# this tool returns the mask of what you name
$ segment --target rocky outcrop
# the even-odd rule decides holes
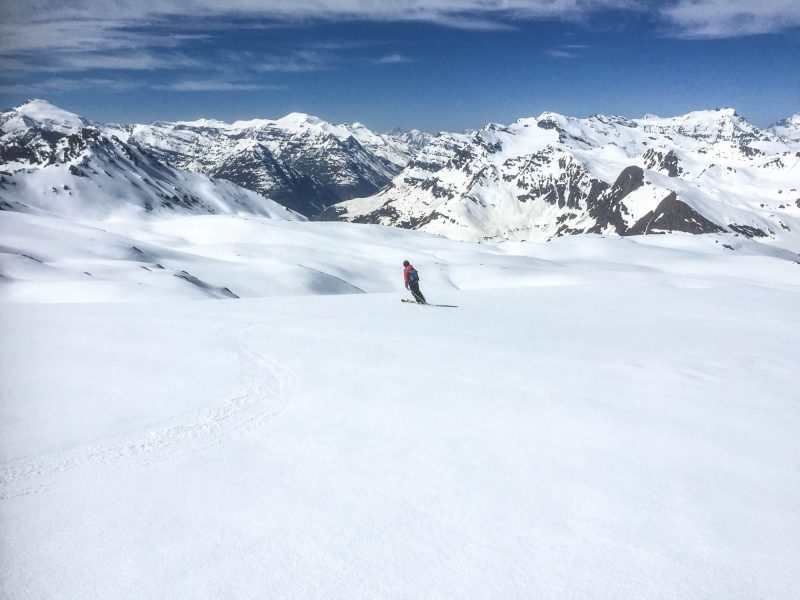
[[[625,231],[623,235],[641,235],[672,232],[681,232],[693,234],[714,233],[724,232],[723,228],[704,217],[685,203],[679,200],[673,191],[659,203],[656,209],[648,213]]]

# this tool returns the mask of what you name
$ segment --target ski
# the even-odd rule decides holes
[[[445,307],[456,308],[459,306],[455,305],[445,305],[425,303],[419,303],[414,300],[403,298],[405,299],[401,299],[401,302],[405,303],[416,304],[425,306],[438,307]]]

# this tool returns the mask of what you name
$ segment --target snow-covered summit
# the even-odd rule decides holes
[[[278,119],[273,122],[275,125],[289,129],[294,128],[301,129],[318,126],[322,128],[326,128],[330,126],[330,124],[316,116],[300,112],[292,112]]]
[[[700,140],[713,142],[725,140],[732,141],[740,139],[753,139],[764,136],[763,132],[738,114],[732,107],[709,110],[703,110],[690,112],[680,116],[664,118],[652,116],[633,120],[646,131],[659,133],[663,135],[676,134]]]
[[[75,114],[62,109],[42,99],[31,99],[19,106],[3,112],[0,116],[0,130],[3,136],[35,127],[62,133],[66,133],[92,124],[88,120]]]
[[[768,128],[768,130],[778,136],[787,140],[800,143],[800,113],[796,113],[790,117],[780,120]]]

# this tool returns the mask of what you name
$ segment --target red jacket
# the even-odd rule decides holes
[[[409,272],[412,268],[413,270],[413,265],[410,264],[404,268],[404,283],[405,287],[408,287],[409,279]]]

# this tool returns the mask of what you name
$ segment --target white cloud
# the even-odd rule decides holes
[[[544,51],[545,54],[553,58],[575,58],[578,56],[571,52],[565,50],[557,49],[549,49]]]
[[[225,2],[214,0],[142,0],[134,3],[124,0],[43,0],[34,3],[16,2],[4,12],[4,19],[0,29],[0,52],[53,48],[75,48],[99,50],[127,47],[145,47],[156,43],[177,44],[182,40],[165,37],[154,40],[152,34],[130,31],[134,27],[151,30],[155,26],[164,26],[176,30],[201,22],[214,25],[227,18],[236,18],[238,22],[255,19],[275,20],[282,26],[307,22],[311,19],[322,21],[352,20],[393,21],[423,21],[463,29],[500,29],[513,27],[512,20],[520,18],[547,18],[572,19],[603,8],[617,8],[635,5],[635,0],[426,0],[396,0],[389,2],[378,0],[232,0]]]
[[[0,84],[0,92],[11,94],[22,94],[34,96],[53,94],[90,89],[100,91],[111,91],[115,92],[128,90],[140,87],[139,83],[126,80],[98,78],[52,78],[33,83]]]
[[[479,30],[513,29],[519,19],[587,20],[606,9],[621,9],[649,13],[667,27],[673,35],[692,37],[721,37],[773,32],[800,25],[800,8],[797,0],[593,0],[377,0],[233,0],[223,2],[216,0],[40,0],[36,2],[4,2],[3,20],[0,24],[0,54],[8,56],[27,51],[68,51],[95,53],[127,49],[177,48],[188,41],[202,39],[209,28],[240,27],[299,27],[312,21],[367,20],[389,22],[429,22],[448,27]],[[297,62],[286,70],[309,70],[311,65]],[[131,62],[119,68],[135,68]]]
[[[678,0],[676,2],[661,9],[661,13],[676,29],[677,34],[683,37],[710,38],[731,37],[778,32],[790,28],[800,26],[800,2],[795,0]]]
[[[121,70],[143,70],[174,69],[192,68],[202,66],[200,61],[181,55],[158,55],[150,53],[134,52],[119,54],[93,53],[69,54],[59,57],[57,67],[63,70],[85,70],[98,69]]]
[[[252,67],[257,71],[264,72],[304,72],[317,71],[329,66],[331,60],[328,54],[315,51],[300,50],[286,55],[261,55],[251,54]]]
[[[170,91],[185,92],[247,91],[266,90],[271,90],[276,91],[288,89],[282,85],[273,85],[254,83],[222,81],[220,80],[183,80],[168,84],[155,86],[155,89]]]
[[[416,62],[414,60],[403,55],[399,53],[390,53],[374,61],[374,64],[384,65],[391,64],[396,64]]]

